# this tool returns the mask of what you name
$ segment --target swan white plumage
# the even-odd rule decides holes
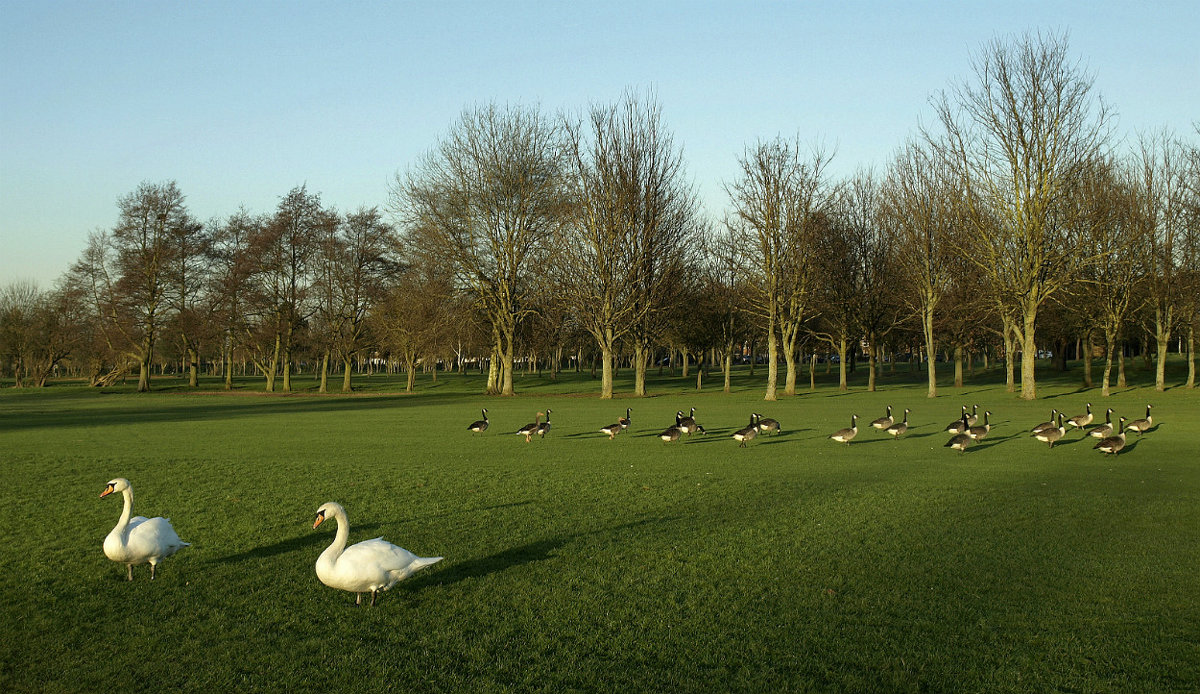
[[[373,607],[378,592],[388,590],[396,583],[422,568],[440,561],[443,557],[422,558],[415,555],[407,550],[378,538],[368,540],[346,547],[349,530],[348,518],[344,508],[336,502],[327,502],[317,510],[313,528],[315,529],[330,516],[336,519],[338,525],[334,541],[318,558],[315,568],[319,580],[329,587],[356,593],[356,605],[361,604],[362,593],[370,592]]]
[[[155,578],[157,563],[191,544],[180,539],[168,519],[162,517],[148,518],[140,516],[131,517],[133,496],[132,486],[127,479],[117,478],[108,482],[100,497],[105,497],[115,492],[122,492],[124,499],[124,507],[117,524],[103,542],[104,553],[112,561],[127,564],[129,582],[133,580],[132,565],[149,563],[151,567],[151,581]]]

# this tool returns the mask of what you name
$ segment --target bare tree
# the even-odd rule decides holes
[[[1145,283],[1149,266],[1149,256],[1145,225],[1138,222],[1138,203],[1136,186],[1130,173],[1119,171],[1113,162],[1105,162],[1089,176],[1085,199],[1090,213],[1090,223],[1085,226],[1088,233],[1089,253],[1096,254],[1097,262],[1083,272],[1080,282],[1092,290],[1083,292],[1083,305],[1088,317],[1102,332],[1105,340],[1106,358],[1102,379],[1102,396],[1109,396],[1114,353],[1121,348],[1118,343],[1131,316],[1139,311],[1146,301]]]
[[[389,279],[399,271],[396,257],[397,241],[393,228],[383,220],[377,208],[361,208],[353,213],[347,214],[341,226],[340,243],[336,246],[340,251],[340,261],[335,271],[339,311],[336,320],[337,347],[343,361],[343,393],[352,391],[352,364],[354,356],[362,349],[368,332],[367,317],[370,311],[383,297]]]
[[[210,286],[208,276],[211,270],[211,235],[204,225],[188,216],[169,228],[169,241],[172,251],[164,269],[164,275],[169,286],[168,303],[172,311],[170,329],[179,340],[181,349],[186,359],[189,387],[197,387],[200,356],[200,343],[211,326],[208,314],[209,306],[206,302],[205,290]]]
[[[213,227],[209,249],[211,257],[208,293],[211,316],[214,322],[213,332],[221,335],[221,359],[224,369],[224,388],[232,391],[235,351],[251,330],[249,313],[252,288],[251,280],[257,264],[250,256],[252,240],[261,236],[266,220],[256,217],[241,209]]]
[[[916,142],[910,142],[897,154],[889,170],[883,200],[885,223],[892,237],[893,258],[899,267],[900,290],[897,297],[920,317],[925,346],[928,381],[927,397],[937,397],[935,318],[937,310],[953,279],[953,267],[950,261],[957,255],[955,207],[952,180],[943,160],[935,156],[931,149]]]
[[[91,235],[87,249],[72,271],[81,277],[80,285],[87,288],[86,297],[116,363],[109,378],[99,382],[109,382],[127,369],[124,358],[135,360],[139,370],[138,392],[149,391],[155,346],[161,334],[169,309],[168,301],[170,289],[168,269],[176,251],[171,241],[175,230],[193,223],[187,213],[183,195],[173,181],[163,184],[143,183],[133,192],[119,200],[120,216],[112,232],[98,232]]]
[[[645,394],[645,359],[654,336],[658,334],[681,269],[700,246],[695,195],[683,181],[682,151],[676,149],[662,122],[661,109],[653,98],[627,93],[619,104],[591,108],[586,126],[569,120],[564,127],[569,136],[573,200],[571,223],[562,227],[562,237],[557,248],[558,290],[600,349],[602,366],[601,399],[612,398],[614,356],[617,343],[628,336],[635,349],[635,394]]]
[[[1165,389],[1165,369],[1170,339],[1179,321],[1181,310],[1186,302],[1187,274],[1181,263],[1186,237],[1188,204],[1187,153],[1183,143],[1171,133],[1164,130],[1140,137],[1138,155],[1138,175],[1136,180],[1137,216],[1141,234],[1150,247],[1148,283],[1149,299],[1153,315],[1153,333],[1156,344],[1156,368],[1155,389],[1161,391]]]
[[[255,298],[262,319],[256,330],[259,346],[255,360],[266,377],[266,391],[274,391],[276,375],[282,374],[282,392],[291,392],[293,354],[299,335],[315,308],[310,296],[314,261],[319,230],[328,220],[317,194],[310,194],[304,186],[298,186],[283,197],[267,224],[257,228],[255,236],[251,240],[251,258],[257,263],[254,270]]]
[[[458,282],[472,291],[492,326],[495,353],[499,358],[498,384],[489,380],[489,392],[513,395],[514,336],[519,323],[530,314],[531,297],[537,292],[556,227],[564,220],[567,201],[564,173],[566,147],[561,127],[543,117],[537,110],[516,106],[501,108],[494,104],[465,111],[442,142],[406,176],[397,175],[391,189],[391,206],[399,221],[416,235],[419,251],[433,256],[454,271]]]
[[[748,147],[740,159],[741,179],[725,186],[734,210],[727,222],[743,255],[745,276],[750,293],[749,306],[766,326],[768,352],[768,375],[764,400],[777,400],[778,360],[781,345],[787,367],[785,394],[795,394],[795,347],[800,328],[810,307],[814,265],[810,256],[818,229],[817,218],[829,204],[835,189],[825,180],[825,170],[833,157],[820,148],[813,148],[806,158],[799,143],[778,138]]]
[[[894,251],[884,227],[883,198],[880,184],[874,175],[867,171],[860,171],[844,186],[840,188],[839,200],[835,207],[847,232],[847,251],[857,267],[853,318],[864,340],[868,359],[868,391],[876,391],[877,362],[880,343],[897,323],[897,303],[894,296],[896,281],[896,264],[893,260]]]
[[[969,210],[968,216],[975,243],[968,256],[986,272],[992,288],[1010,309],[1001,313],[1017,317],[1012,328],[1022,345],[1021,398],[1036,398],[1034,366],[1036,318],[1040,305],[1074,278],[1079,268],[1094,260],[1083,253],[1070,196],[1077,190],[1076,179],[1087,165],[1104,154],[1109,138],[1109,109],[1092,93],[1093,79],[1069,60],[1067,38],[1026,34],[1012,43],[997,38],[972,58],[975,83],[961,82],[934,103],[945,136],[930,138],[954,172]]]

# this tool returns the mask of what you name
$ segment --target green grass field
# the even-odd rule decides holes
[[[522,375],[517,398],[484,398],[479,376],[420,379],[418,394],[402,394],[402,378],[364,380],[358,396],[260,396],[252,380],[238,394],[189,393],[166,378],[147,396],[61,384],[39,391],[0,390],[0,458],[3,462],[0,691],[563,691],[1195,692],[1200,684],[1200,393],[1177,387],[1157,394],[1144,371],[1106,400],[1077,386],[1078,374],[1042,373],[1039,401],[1027,403],[1004,391],[995,369],[930,401],[918,373],[883,374],[878,392],[837,392],[824,374],[816,392],[764,404],[759,376],[739,375],[734,394],[722,394],[715,374],[699,394],[691,380],[656,375],[648,398],[598,401],[594,380],[568,372],[559,383]],[[313,564],[333,537],[332,523],[312,531],[313,512],[330,499],[347,507],[353,542],[380,536],[419,554],[446,558],[382,595],[376,608],[353,608],[354,595],[320,585]],[[146,566],[135,567],[134,583],[100,549],[122,508],[119,498],[97,498],[114,476],[133,481],[136,515],[167,516],[191,547],[164,561],[153,584]],[[1086,401],[1136,419],[1151,402],[1159,425],[1115,458],[1103,456],[1076,432],[1050,450],[1026,433],[1055,407],[1080,414]],[[973,402],[994,413],[990,438],[963,454],[946,449],[943,427]],[[753,410],[781,420],[784,433],[740,449],[729,436]],[[665,445],[655,435],[693,405],[709,435]],[[910,435],[895,442],[867,425],[889,405],[912,408]],[[552,407],[552,434],[529,444],[511,433]],[[633,407],[633,427],[613,442],[597,431]],[[825,439],[859,413],[860,436],[848,447]],[[487,406],[493,426],[481,437],[464,430]]]

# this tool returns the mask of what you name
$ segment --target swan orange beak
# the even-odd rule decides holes
[[[113,493],[114,489],[113,485],[109,484],[104,491],[100,494],[100,498],[103,498],[112,493]]]
[[[317,513],[313,526],[313,530],[317,528],[325,518],[324,513]]]

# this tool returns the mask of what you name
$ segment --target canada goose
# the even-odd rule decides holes
[[[623,431],[628,425],[629,418],[628,417],[629,411],[627,408],[627,416],[624,418],[619,418],[616,423],[605,426],[599,430],[603,433],[608,434],[610,440]]]
[[[777,420],[770,418],[765,418],[760,414],[757,413],[754,415],[757,419],[757,425],[759,430],[764,433],[769,433],[778,434],[781,429],[780,424]]]
[[[1105,423],[1093,429],[1089,432],[1089,436],[1101,439],[1109,437],[1112,433],[1113,429],[1111,420],[1112,408],[1107,408]]]
[[[1063,424],[1063,414],[1058,412],[1058,418],[1057,425],[1052,428],[1046,429],[1034,435],[1037,440],[1047,442],[1052,449],[1054,443],[1062,438],[1065,434],[1065,428]]]
[[[751,414],[750,421],[747,427],[738,430],[732,434],[732,438],[739,441],[739,447],[746,447],[746,443],[756,437],[758,430],[757,414]]]
[[[1151,405],[1147,405],[1146,414],[1146,418],[1135,420],[1127,424],[1125,428],[1134,431],[1140,435],[1152,428],[1153,424],[1153,419],[1151,415]]]
[[[487,410],[485,407],[482,411],[482,420],[476,421],[469,425],[468,430],[475,433],[481,433],[487,430],[489,426],[489,421],[487,415]]]
[[[662,432],[658,437],[665,442],[673,442],[678,440],[682,433],[681,429],[678,426],[674,425]]]
[[[1091,403],[1087,403],[1086,408],[1086,414],[1078,415],[1074,416],[1067,420],[1067,424],[1074,428],[1081,429],[1089,425],[1093,420],[1093,414],[1091,410]]]
[[[962,433],[969,427],[968,420],[969,416],[966,411],[966,406],[963,404],[959,419],[946,426],[944,431],[947,433],[957,434]]]
[[[552,410],[548,408],[545,414],[546,420],[537,427],[536,432],[539,437],[544,439],[544,437],[551,429],[550,416]]]
[[[706,434],[704,428],[696,422],[694,415],[696,408],[692,407],[689,416],[685,417],[682,416],[682,411],[677,412],[677,425],[683,432],[689,436],[694,433],[698,432],[702,434]]]
[[[967,422],[968,426],[973,426],[977,423],[978,419],[978,405],[973,403],[972,408],[972,412],[968,415]],[[964,407],[964,413],[965,411],[965,405]]]
[[[961,422],[963,431],[953,436],[944,446],[960,451],[960,453],[965,453],[965,451],[970,444],[972,439],[968,433],[969,429],[968,420],[969,416],[965,411],[965,405]]]
[[[624,418],[619,418],[618,423],[621,429],[623,430],[628,428],[631,422],[631,408],[627,408],[626,415]]]
[[[1032,429],[1031,430],[1031,436],[1035,436],[1045,430],[1056,428],[1056,420],[1058,413],[1057,409],[1052,409],[1050,420],[1039,424]]]
[[[964,433],[973,440],[980,440],[986,437],[990,431],[990,411],[985,411],[983,414],[985,424],[981,425],[972,426]]]
[[[857,434],[858,430],[856,421],[858,416],[855,413],[852,417],[851,427],[839,430],[828,437],[835,441],[848,444]]]
[[[871,426],[876,429],[885,430],[893,424],[895,420],[892,414],[892,405],[886,405],[886,415],[871,422]]]
[[[1125,417],[1120,417],[1118,422],[1119,428],[1119,433],[1115,436],[1107,437],[1095,444],[1094,449],[1099,450],[1103,453],[1117,455],[1124,448],[1126,443],[1125,432]]]
[[[541,418],[545,414],[541,412],[537,412],[534,423],[527,424],[514,433],[525,437],[526,443],[530,442],[532,437],[539,429],[541,422]]]
[[[907,407],[904,411],[903,422],[893,424],[886,429],[886,432],[891,435],[896,439],[903,435],[908,430],[908,416],[910,411]]]

